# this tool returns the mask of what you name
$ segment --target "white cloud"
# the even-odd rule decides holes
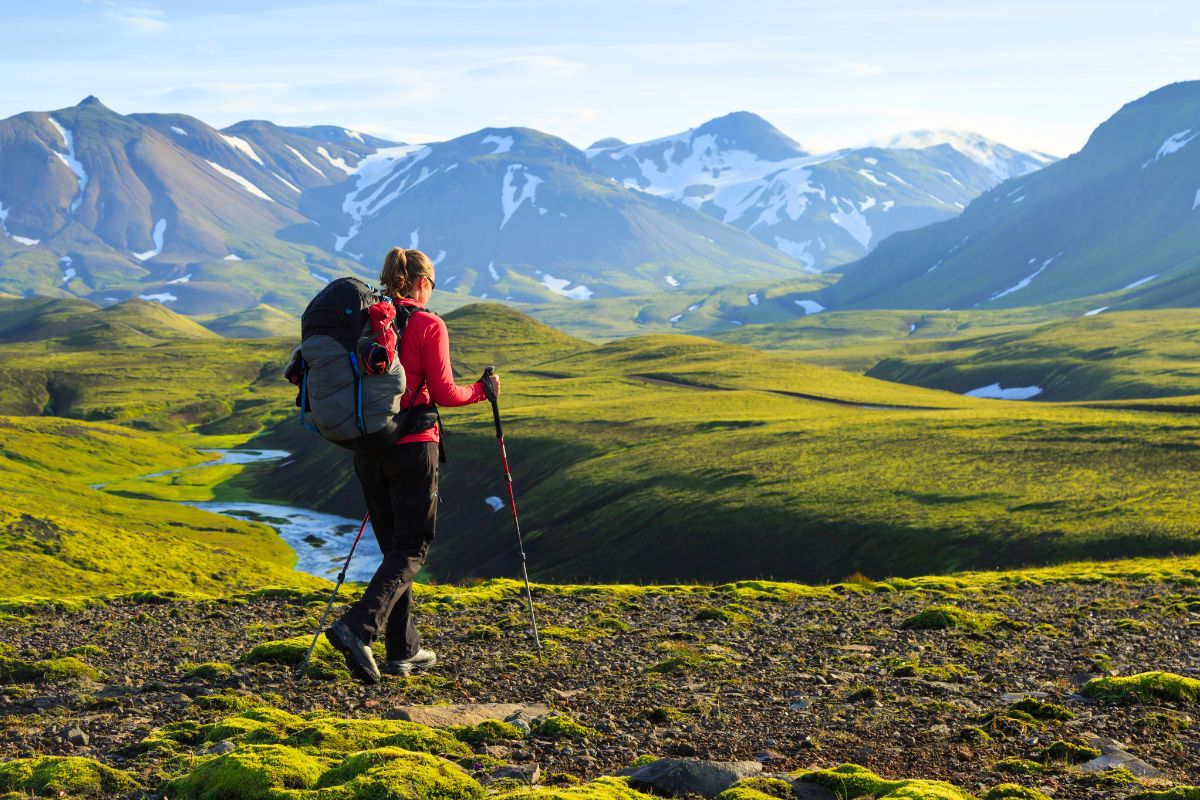
[[[132,5],[115,2],[107,2],[108,8],[103,12],[105,17],[118,23],[128,32],[138,34],[155,34],[166,30],[169,25],[164,11],[146,6]]]
[[[542,78],[570,78],[581,72],[586,66],[582,63],[571,61],[554,56],[539,55],[537,56],[519,56],[490,59],[457,73],[456,77],[463,77],[475,81],[495,80],[500,81],[523,80]]]

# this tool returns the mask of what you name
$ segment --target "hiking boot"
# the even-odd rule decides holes
[[[388,660],[383,671],[391,675],[406,676],[415,671],[421,671],[432,667],[437,661],[436,653],[430,649],[420,648],[416,654],[406,659]]]
[[[339,621],[325,631],[326,639],[344,655],[348,667],[355,676],[367,683],[376,684],[380,682],[381,675],[370,646],[357,638],[343,622]]]

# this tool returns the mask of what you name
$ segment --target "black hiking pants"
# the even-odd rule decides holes
[[[439,451],[437,442],[399,443],[380,455],[355,454],[355,472],[360,481],[372,525],[383,559],[360,599],[351,606],[341,619],[359,639],[368,643],[384,635],[388,661],[411,657],[420,650],[421,640],[413,619],[413,580],[421,568],[435,534],[438,499]]]

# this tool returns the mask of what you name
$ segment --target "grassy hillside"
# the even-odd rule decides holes
[[[253,307],[222,315],[207,317],[199,320],[205,327],[223,337],[230,338],[295,338],[299,336],[300,318],[267,304],[260,304]]]
[[[1200,418],[1185,398],[1158,406],[1141,399],[1124,407],[1082,407],[987,401],[874,379],[732,344],[680,335],[646,336],[593,347],[500,306],[476,304],[447,315],[460,381],[475,380],[484,364],[497,363],[505,379],[502,405],[533,572],[543,579],[720,580],[753,576],[826,581],[854,573],[903,575],[1078,559],[1200,551],[1191,481],[1200,460]],[[173,340],[92,350],[56,341],[0,347],[5,410],[111,420],[164,431],[263,435],[254,441],[294,452],[285,476],[269,464],[195,477],[186,490],[250,495],[357,515],[362,505],[347,454],[304,430],[295,422],[294,390],[277,376],[287,341]],[[488,407],[445,410],[448,456],[442,489],[444,525],[429,568],[437,578],[511,574],[516,565],[509,517],[493,511],[486,498],[504,495]],[[173,482],[167,488],[119,484],[119,490],[173,498],[185,491]]]
[[[1200,312],[1189,308],[1153,311],[1108,312],[1095,316],[1064,320],[1025,329],[964,338],[936,352],[911,352],[882,360],[867,372],[874,377],[959,392],[969,391],[998,382],[1005,386],[1040,386],[1044,391],[1037,399],[1058,401],[1147,398],[1200,393]]]
[[[295,555],[267,526],[234,520],[172,503],[156,502],[90,488],[94,484],[203,462],[203,456],[189,448],[167,443],[160,437],[116,426],[53,418],[0,416],[3,444],[0,454],[0,535],[7,558],[0,560],[0,581],[10,594],[92,593],[149,589],[217,592],[275,584],[314,586],[320,583],[294,571]]]
[[[537,362],[535,353],[506,367],[502,405],[530,564],[540,579],[719,580],[748,576],[814,580],[836,579],[860,570],[871,575],[920,573],[1129,555],[1200,551],[1189,476],[1199,465],[1200,421],[1174,404],[1158,412],[986,401],[880,381],[694,337],[658,336],[631,339]],[[484,498],[504,495],[488,408],[449,409],[442,531],[430,562],[433,575],[443,578],[514,573],[516,556],[508,513],[494,513]],[[346,456],[303,435],[290,420],[260,441],[298,450],[287,484],[278,483],[268,468],[248,468],[234,483],[242,490],[302,503],[307,498],[351,515],[361,503],[352,484],[335,492],[330,483],[350,478]],[[457,363],[475,365],[484,361],[453,332]]]

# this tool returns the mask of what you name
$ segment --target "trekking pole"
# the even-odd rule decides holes
[[[486,394],[491,403],[496,433],[499,445],[502,463],[518,544],[521,561],[521,568],[525,586],[532,631],[539,662],[543,660],[526,561],[526,555],[524,550],[510,469],[508,464],[496,393],[491,380],[496,367],[488,365],[484,371],[483,383]]]
[[[325,608],[311,643],[305,655],[299,671],[300,676],[304,674],[310,661],[311,656],[339,590],[345,580],[348,567],[369,519],[369,512],[364,517],[345,562],[337,577],[336,585]]]

